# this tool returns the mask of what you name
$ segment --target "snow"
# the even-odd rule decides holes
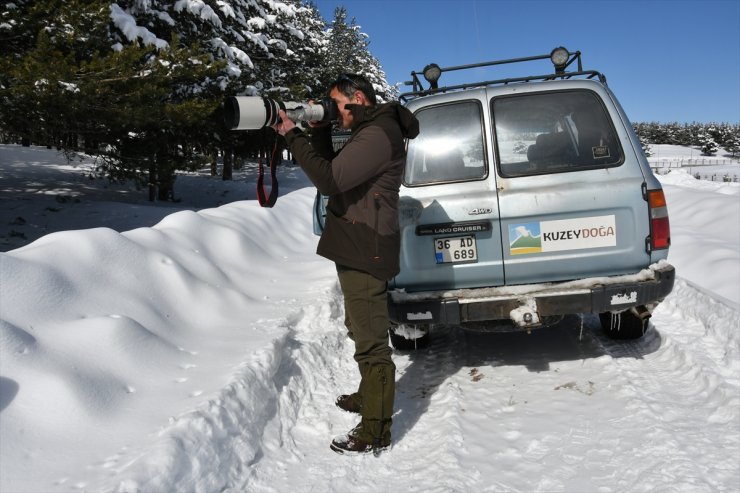
[[[434,332],[429,350],[393,355],[398,369],[393,448],[379,457],[342,457],[328,450],[329,440],[355,425],[355,417],[334,408],[334,396],[357,387],[356,369],[343,325],[343,305],[332,264],[316,256],[310,213],[314,190],[297,167],[280,168],[281,195],[274,209],[261,209],[254,199],[255,163],[236,172],[237,181],[225,182],[205,172],[179,175],[176,186],[179,203],[147,203],[145,191],[88,177],[90,160],[68,163],[54,150],[0,145],[0,244],[7,253],[0,253],[0,491],[242,492],[307,491],[561,491],[565,492],[668,491],[738,491],[740,473],[740,184],[695,180],[691,174],[675,169],[660,178],[666,191],[672,231],[671,261],[679,276],[673,293],[655,310],[648,333],[639,341],[618,343],[602,337],[596,316],[568,317],[554,328],[526,333],[476,334],[449,327]]]
[[[235,18],[236,14],[234,10],[227,2],[220,0],[216,2],[222,12],[226,18],[231,17]]]
[[[173,8],[175,12],[180,12],[185,9],[204,20],[211,22],[215,26],[221,28],[222,23],[220,18],[212,8],[201,0],[177,0],[174,5]],[[227,18],[229,16],[224,9],[221,9],[225,14]]]
[[[216,48],[222,51],[229,60],[238,59],[242,63],[251,68],[255,68],[249,56],[242,50],[236,47],[230,46],[221,39],[219,38],[213,38],[210,43]],[[231,66],[234,70],[239,70],[236,66]]]
[[[170,46],[168,42],[157,37],[150,31],[144,27],[138,26],[134,17],[127,13],[116,3],[111,3],[111,12],[110,16],[112,21],[121,32],[126,36],[129,41],[135,41],[140,38],[145,45],[153,45],[160,49],[166,49]]]

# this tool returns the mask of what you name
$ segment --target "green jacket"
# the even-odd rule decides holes
[[[398,202],[406,155],[405,138],[415,138],[419,131],[418,121],[408,109],[395,102],[375,106],[347,105],[352,111],[354,124],[351,137],[337,155],[333,152],[329,127],[314,129],[311,143],[303,132],[296,128],[285,135],[290,151],[322,195],[329,196],[325,228],[317,248],[318,254],[338,264],[366,272],[380,279],[389,280],[399,272],[400,236],[398,218]]]

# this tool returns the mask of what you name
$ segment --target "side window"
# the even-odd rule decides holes
[[[425,108],[417,112],[416,116],[420,124],[420,135],[409,142],[404,179],[405,185],[410,186],[481,179],[486,176],[485,156],[482,129],[481,105],[476,101],[464,101],[456,103]]]
[[[618,166],[623,162],[623,155],[616,133],[603,105],[597,95],[591,91],[579,90],[505,97],[494,99],[492,105],[495,124],[496,144],[501,175],[506,177],[571,171]]]

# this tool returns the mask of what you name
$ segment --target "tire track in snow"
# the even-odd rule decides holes
[[[451,491],[644,491],[665,487],[700,491],[723,491],[737,479],[737,434],[726,430],[737,418],[737,389],[733,379],[734,350],[721,347],[738,339],[705,320],[694,324],[680,307],[697,298],[691,289],[685,294],[681,287],[654,316],[654,327],[642,340],[624,343],[608,340],[601,334],[597,317],[587,317],[581,340],[578,319],[570,317],[557,328],[526,334],[491,334],[480,337],[449,328],[434,332],[430,349],[393,356],[398,368],[393,450],[379,457],[340,457],[327,449],[331,436],[349,430],[358,419],[333,407],[334,395],[354,389],[357,384],[351,344],[344,335],[341,295],[336,288],[327,298],[330,307],[308,309],[294,321],[292,355],[283,359],[298,367],[278,374],[292,375],[279,396],[281,418],[276,418],[275,433],[266,429],[264,441],[268,452],[252,469],[246,481],[232,491]],[[712,306],[712,299],[703,299],[692,309],[707,316],[700,306]],[[718,322],[737,319],[736,314],[721,313],[715,317]]]
[[[395,358],[399,370],[397,378],[396,415],[394,423],[397,444],[394,448],[394,453],[410,460],[398,462],[404,465],[400,473],[411,480],[404,486],[411,491],[447,492],[452,491],[473,491],[479,476],[477,471],[461,467],[459,456],[468,453],[462,424],[465,411],[462,405],[464,391],[456,377],[461,368],[461,353],[465,353],[465,340],[463,334],[454,328],[440,327],[432,331],[431,344],[427,349],[397,354]]]
[[[476,471],[483,480],[472,490],[498,492],[567,491],[596,491],[599,480],[591,479],[607,473],[604,462],[610,453],[603,430],[605,421],[612,414],[609,410],[599,409],[600,397],[609,386],[609,358],[605,357],[589,335],[596,320],[591,316],[581,341],[579,317],[569,317],[556,327],[525,333],[485,334],[466,334],[467,346],[461,356],[465,366],[454,376],[464,390],[464,435],[469,453],[459,455],[462,468]]]
[[[656,310],[651,322],[651,329],[642,340],[619,343],[604,338],[600,340],[607,354],[611,355],[623,385],[621,393],[627,400],[628,417],[613,423],[627,436],[642,432],[641,447],[630,451],[633,457],[619,483],[620,487],[636,491],[646,491],[668,485],[693,491],[723,491],[737,480],[740,451],[740,431],[737,426],[740,415],[740,389],[738,385],[738,339],[736,327],[726,326],[740,318],[736,310],[679,281],[670,297]],[[656,352],[645,355],[642,348],[658,339],[660,346]]]

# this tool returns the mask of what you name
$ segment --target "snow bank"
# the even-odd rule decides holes
[[[334,281],[330,265],[314,255],[316,239],[311,232],[310,214],[313,190],[306,189],[283,196],[273,210],[262,209],[254,202],[239,202],[200,212],[184,211],[168,216],[156,226],[120,233],[105,228],[49,234],[28,246],[1,255],[0,286],[0,359],[3,368],[1,490],[46,491],[51,485],[37,479],[40,466],[60,487],[69,487],[67,475],[83,462],[105,473],[125,458],[127,449],[143,436],[156,434],[166,423],[177,425],[177,416],[197,408],[217,393],[238,392],[234,371],[241,365],[269,366],[275,342],[285,336],[285,316],[302,306],[310,294],[294,287]],[[74,446],[75,454],[59,454],[60,449]],[[255,417],[260,414],[242,408],[243,415]],[[102,450],[112,459],[100,463]],[[246,379],[252,387],[263,378]],[[253,405],[264,405],[258,397]]]
[[[727,300],[735,306],[740,306],[740,220],[740,184],[697,180],[683,170],[672,170],[670,174],[658,176],[665,190],[668,207],[672,239],[668,260],[677,267],[677,275],[685,278]]]

